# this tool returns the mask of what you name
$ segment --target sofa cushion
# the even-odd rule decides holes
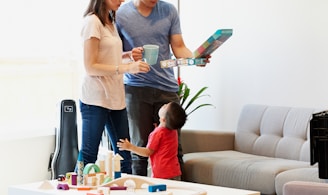
[[[310,167],[309,163],[305,162],[285,159],[268,157],[243,153],[236,151],[229,150],[225,151],[205,152],[188,153],[184,155],[185,180],[187,181],[235,188],[259,191],[264,194],[275,194],[275,187],[274,180],[277,174],[286,170],[305,167]]]
[[[297,108],[261,105],[254,105],[251,104],[244,106],[241,112],[235,134],[235,150],[246,153],[265,156],[289,159],[294,160],[300,160],[309,162],[309,122],[312,117],[312,114],[317,110],[310,108]]]

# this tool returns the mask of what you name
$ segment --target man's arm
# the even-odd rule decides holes
[[[180,58],[194,58],[193,54],[186,46],[183,40],[183,38],[181,34],[174,34],[176,35],[172,35],[170,39],[171,45],[172,50],[174,55],[177,59]],[[201,65],[197,65],[199,66],[203,66],[202,67],[206,66],[207,63],[210,63],[210,60],[211,56],[209,55],[210,56],[206,56],[205,64]]]
[[[170,37],[170,42],[173,53],[176,58],[193,58],[193,54],[186,46],[183,40],[183,38],[181,34],[175,34]]]

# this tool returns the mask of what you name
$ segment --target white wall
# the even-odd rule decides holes
[[[33,182],[40,181],[51,178],[51,174],[48,170],[48,165],[51,153],[54,152],[55,137],[51,132],[47,131],[41,135],[37,136],[28,136],[20,137],[16,135],[10,135],[5,138],[3,136],[0,140],[0,152],[1,156],[0,167],[2,168],[1,173],[2,177],[0,185],[0,194],[6,195],[8,191],[8,186]]]
[[[190,49],[194,50],[205,40],[219,28],[234,28],[233,36],[217,50],[212,54],[211,63],[204,68],[194,67],[181,67],[181,73],[183,80],[195,90],[205,86],[210,87],[207,91],[212,97],[203,99],[203,101],[213,103],[217,108],[203,108],[192,114],[184,129],[200,129],[215,130],[219,129],[234,130],[242,106],[249,103],[289,106],[316,107],[325,108],[328,103],[328,94],[326,84],[328,80],[328,60],[327,56],[328,50],[328,1],[322,0],[267,0],[263,1],[259,0],[207,0],[199,1],[181,0],[181,17],[183,33],[186,44]]]

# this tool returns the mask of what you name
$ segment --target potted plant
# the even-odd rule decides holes
[[[196,94],[191,97],[190,89],[187,84],[182,81],[180,77],[179,76],[177,82],[178,80],[179,89],[178,94],[180,98],[180,103],[181,105],[185,110],[187,114],[188,115],[189,115],[195,111],[202,107],[209,106],[214,106],[211,104],[207,103],[198,105],[191,110],[189,109],[192,104],[198,99],[205,96],[210,96],[207,94],[203,94],[203,92],[209,87],[203,87],[199,90],[198,90]]]

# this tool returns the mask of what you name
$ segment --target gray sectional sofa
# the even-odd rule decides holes
[[[325,180],[319,179],[317,164],[311,167],[310,162],[309,124],[313,113],[323,111],[318,109],[285,107],[262,105],[249,104],[244,106],[240,114],[236,130],[223,132],[219,131],[181,130],[182,147],[184,152],[184,167],[185,171],[183,177],[185,181],[250,190],[260,191],[263,194],[269,195],[273,194],[282,195],[283,185],[288,182],[296,180],[300,181],[325,182]]]

